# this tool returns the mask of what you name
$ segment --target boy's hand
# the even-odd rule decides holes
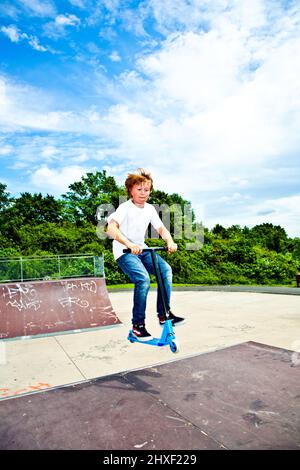
[[[126,246],[128,246],[128,247],[131,251],[131,253],[136,255],[141,254],[143,250],[142,249],[139,245],[135,244],[131,244]]]
[[[177,248],[177,244],[173,242],[169,242],[171,243],[168,243],[167,248],[168,248],[168,252],[171,253],[176,252],[178,247]]]

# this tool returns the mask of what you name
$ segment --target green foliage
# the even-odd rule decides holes
[[[87,173],[81,180],[70,185],[70,191],[62,196],[64,201],[65,218],[73,223],[80,224],[87,222],[96,225],[97,221],[96,217],[97,207],[101,204],[111,204],[117,208],[119,204],[119,196],[126,196],[125,188],[118,187],[114,178],[110,176],[106,176],[106,170],[94,173]]]
[[[190,201],[185,200],[179,195],[176,192],[170,195],[162,191],[158,190],[152,190],[149,200],[149,203],[155,205],[158,212],[164,223],[168,223],[171,233],[173,233],[176,239],[179,233],[180,239],[184,234],[184,229],[188,227],[192,230],[196,227],[194,227],[195,215],[192,209]],[[165,211],[164,210],[164,205],[167,209],[166,213],[168,214],[167,221],[164,220]]]
[[[129,278],[120,270],[116,262],[115,261],[111,250],[106,250],[103,252],[104,256],[104,267],[106,280],[107,284],[118,284],[127,283],[129,282]]]
[[[97,208],[100,204],[111,204],[117,208],[120,197],[126,197],[125,187],[117,185],[113,177],[108,176],[104,170],[93,173],[87,173],[81,180],[70,185],[70,190],[59,200],[50,195],[23,193],[16,199],[7,194],[5,184],[0,183],[0,257],[35,256],[49,256],[57,254],[76,253],[104,254],[106,279],[108,284],[128,283],[129,279],[118,267],[112,255],[112,241],[107,238],[101,240],[96,236]],[[295,285],[295,274],[300,266],[300,238],[289,238],[283,228],[269,223],[263,223],[252,228],[236,225],[226,228],[218,224],[211,230],[204,228],[204,246],[195,252],[186,249],[187,240],[183,238],[177,240],[180,249],[172,255],[165,253],[161,254],[172,266],[174,283],[205,284],[270,284]],[[153,190],[149,202],[161,207],[164,205],[176,207],[183,216],[179,221],[171,214],[171,234],[178,229],[178,225],[188,220],[195,226],[195,216],[190,203],[177,194],[169,194],[159,190]],[[66,275],[73,275],[79,266],[66,266],[62,268]],[[151,245],[165,245],[161,239],[146,240]],[[8,274],[3,263],[0,263],[2,280]],[[12,261],[9,268],[11,276],[18,269]],[[88,273],[88,266],[81,263],[80,267]]]
[[[27,193],[21,193],[20,197],[14,200],[14,203],[9,205],[8,208],[6,203],[1,215],[3,221],[14,219],[20,224],[32,223],[37,224],[46,221],[58,222],[63,218],[62,209],[63,207],[60,201],[55,200],[53,196],[48,195],[43,197],[41,193],[32,195],[26,192]]]
[[[290,248],[290,250],[289,250],[292,254],[293,259],[298,260],[298,264],[300,267],[299,259],[300,261],[300,238],[296,238],[291,241],[294,243],[291,243]]]
[[[287,235],[285,231],[282,227],[278,226],[274,226],[269,223],[265,223],[254,227],[251,231],[251,235],[253,239],[256,243],[259,242],[263,246],[269,249],[269,250],[273,250],[279,253],[285,249],[285,243],[287,239]]]
[[[10,203],[12,200],[12,199],[7,191],[6,193],[6,185],[0,182],[0,213],[4,210],[9,207]]]

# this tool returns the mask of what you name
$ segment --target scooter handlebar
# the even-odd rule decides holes
[[[160,251],[166,251],[169,249],[166,247],[147,247],[142,250],[143,252]],[[128,249],[123,249],[123,253],[131,253],[131,249],[127,248]]]

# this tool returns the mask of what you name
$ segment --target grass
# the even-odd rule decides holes
[[[252,287],[296,287],[295,283],[291,283],[289,284],[271,284],[273,285],[267,284],[266,285],[260,284],[227,284],[231,286]],[[128,284],[123,284],[107,285],[108,290],[120,290],[124,289],[130,290],[134,288],[134,284],[130,283],[126,283]],[[204,287],[213,287],[216,285],[208,284],[202,284],[182,283],[173,283],[172,286],[175,287],[195,287],[199,286]],[[155,283],[151,283],[151,288],[156,288],[157,284]],[[222,285],[220,284],[220,286],[224,286]]]
[[[132,289],[134,288],[134,284],[132,283],[126,283],[128,284],[123,284],[107,285],[107,288],[111,290],[118,289]],[[194,286],[197,284],[190,284],[186,283],[182,284],[173,283],[172,286],[174,287],[178,286],[183,287],[187,287]],[[157,287],[157,283],[151,283],[151,288],[153,287]],[[199,283],[198,285],[200,285]]]

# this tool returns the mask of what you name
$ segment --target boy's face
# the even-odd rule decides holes
[[[141,183],[138,183],[134,185],[131,191],[131,195],[133,203],[137,205],[143,206],[144,204],[148,199],[150,195],[150,193],[151,183],[145,182]]]

